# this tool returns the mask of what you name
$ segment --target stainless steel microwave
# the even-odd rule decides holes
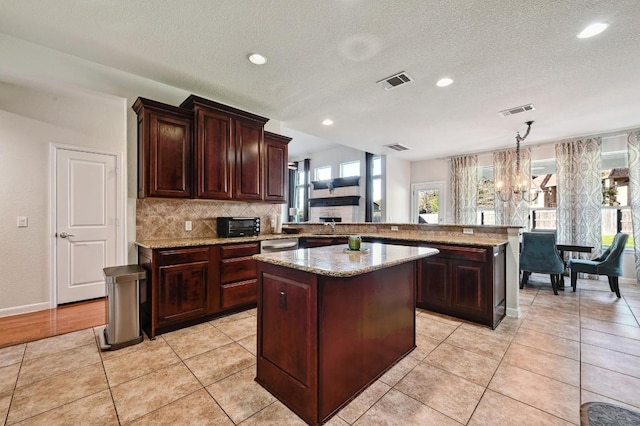
[[[218,237],[235,237],[256,236],[260,234],[260,218],[240,217],[217,217],[217,231]]]

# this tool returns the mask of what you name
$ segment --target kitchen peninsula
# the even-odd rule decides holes
[[[363,241],[436,248],[440,253],[418,262],[417,307],[453,316],[495,328],[505,315],[520,317],[518,302],[518,243],[519,227],[510,226],[431,225],[375,223],[338,223],[334,232],[328,234],[329,228],[321,223],[292,223],[285,226],[296,228],[301,247],[313,247],[340,244],[344,249],[349,234],[360,234]],[[200,233],[186,239],[181,233],[178,220],[174,238],[137,240],[139,263],[148,270],[148,278],[141,288],[141,319],[145,332],[152,338],[158,334],[256,306],[256,267],[252,255],[260,253],[260,241],[293,237],[289,235],[265,233],[256,237],[224,238]],[[138,232],[143,235],[151,234],[145,229],[155,221],[146,220],[144,214],[151,209],[140,208],[138,218]],[[161,200],[169,207],[183,208],[194,203],[199,207],[200,201]],[[139,200],[139,206],[144,207],[152,200]],[[197,229],[215,229],[215,221],[212,226]],[[159,209],[155,200],[153,212]]]
[[[256,255],[258,276],[258,312],[257,381],[309,424],[321,424],[379,377],[389,368],[415,348],[415,314],[417,267],[420,259],[437,254],[438,250],[431,248],[373,243],[363,245],[363,249],[357,252],[345,251],[344,246],[331,246]]]

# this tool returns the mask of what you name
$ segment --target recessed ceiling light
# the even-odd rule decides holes
[[[262,55],[257,53],[252,53],[248,58],[251,63],[258,65],[262,65],[266,63],[267,62],[267,58],[266,57]]]
[[[608,26],[608,24],[604,23],[595,23],[588,26],[580,32],[577,36],[579,38],[587,38],[592,37],[599,34],[605,30]]]
[[[329,119],[326,119],[322,121],[322,124],[326,126],[330,126],[333,125],[333,120]]]
[[[454,81],[450,78],[443,78],[439,80],[438,81],[436,84],[438,87],[445,87],[451,85],[453,82]]]

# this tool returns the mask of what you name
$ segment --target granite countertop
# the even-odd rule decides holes
[[[190,238],[155,240],[139,240],[134,243],[141,247],[152,249],[172,248],[239,243],[259,242],[265,240],[301,237],[310,238],[347,238],[349,234],[324,234],[302,233],[300,234],[266,234],[254,237],[222,238]],[[365,238],[374,238],[400,240],[420,242],[450,244],[471,246],[494,247],[508,243],[507,237],[490,237],[477,235],[455,234],[457,235],[445,234],[435,234],[431,235],[405,231],[391,231],[389,232],[373,234],[361,233],[357,234]]]
[[[335,277],[350,277],[389,267],[422,258],[437,254],[438,250],[430,248],[372,243],[363,243],[360,252],[345,252],[345,247],[340,245],[286,251],[254,255],[255,259],[263,262],[321,275]]]

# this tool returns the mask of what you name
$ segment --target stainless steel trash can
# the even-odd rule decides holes
[[[139,306],[139,281],[146,279],[146,270],[138,265],[126,265],[122,266],[104,268],[103,271],[105,276],[107,300],[106,306],[107,324],[99,335],[101,350],[114,350],[142,342],[143,338],[140,327]]]

